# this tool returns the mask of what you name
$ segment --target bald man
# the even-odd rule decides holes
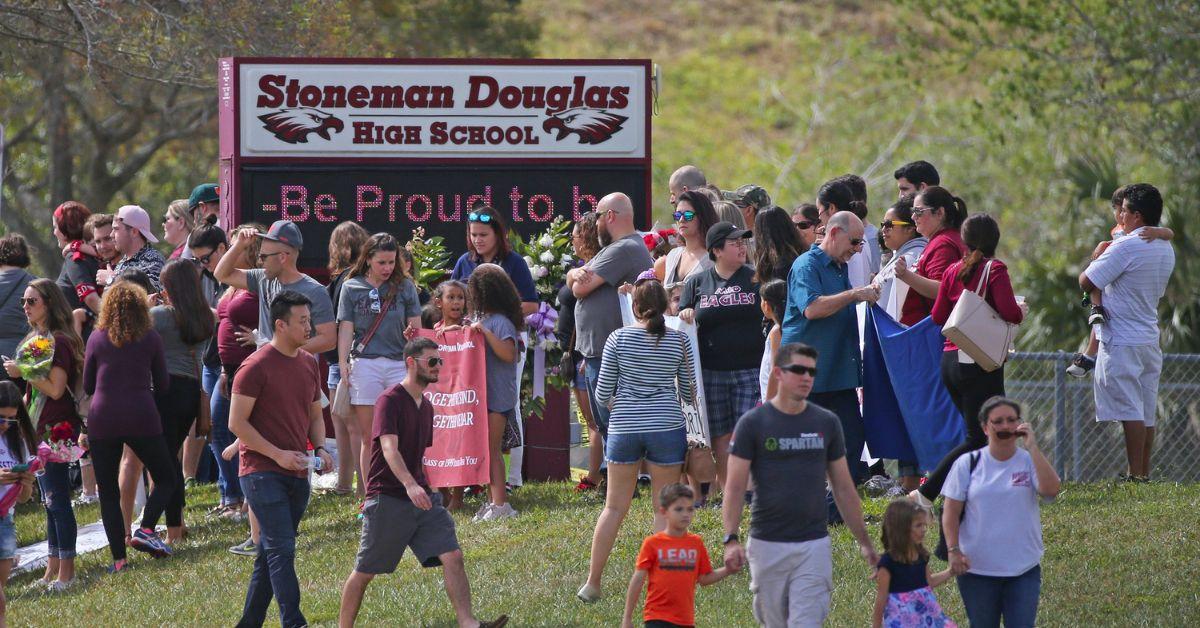
[[[634,227],[633,202],[623,193],[612,193],[601,199],[597,205],[597,229],[601,251],[583,267],[572,270],[567,275],[567,285],[578,300],[575,307],[576,329],[576,349],[585,357],[585,372],[589,395],[597,426],[603,436],[607,434],[608,408],[595,401],[595,392],[598,379],[602,352],[608,336],[623,324],[616,288],[625,283],[634,283],[639,274],[653,266],[653,260]]]
[[[879,288],[873,284],[851,289],[846,262],[864,246],[864,223],[850,211],[840,211],[829,218],[824,239],[819,246],[813,247],[794,262],[788,277],[788,296],[782,328],[782,344],[801,342],[818,349],[818,371],[808,400],[839,415],[845,439],[847,461],[856,485],[865,479],[866,467],[861,458],[865,435],[856,390],[861,384],[861,359],[856,304],[860,302],[874,303],[879,298]],[[838,511],[831,507],[831,517]]]
[[[690,190],[698,190],[707,185],[707,180],[703,172],[697,167],[690,165],[684,165],[672,173],[669,180],[668,185],[670,196],[670,203],[673,207],[676,205],[678,196]]]

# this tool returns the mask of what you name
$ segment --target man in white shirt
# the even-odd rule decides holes
[[[1175,255],[1169,242],[1161,240],[1148,241],[1136,236],[1146,226],[1159,226],[1163,202],[1159,191],[1149,184],[1128,185],[1122,208],[1126,237],[1117,240],[1080,275],[1079,284],[1086,291],[1101,289],[1109,321],[1096,327],[1100,347],[1093,381],[1097,421],[1120,421],[1123,428],[1129,471],[1122,477],[1132,481],[1148,481],[1153,443],[1158,386],[1162,368],[1162,353],[1159,343],[1158,304],[1164,293],[1175,264]]]

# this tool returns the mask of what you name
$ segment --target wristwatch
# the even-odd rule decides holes
[[[317,446],[313,448],[314,455],[321,451],[328,451],[322,446]]]
[[[723,545],[726,545],[732,542],[736,542],[740,541],[738,533],[732,533],[730,534],[726,534],[723,539]]]
[[[957,545],[950,547],[947,549],[947,553],[961,553],[961,548]]]

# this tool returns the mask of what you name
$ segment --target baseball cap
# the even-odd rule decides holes
[[[771,199],[765,189],[760,186],[753,184],[748,184],[739,187],[736,191],[722,191],[722,199],[733,202],[740,205],[755,206],[759,211],[768,207],[772,204]]]
[[[153,243],[157,243],[158,239],[153,233],[151,229],[151,221],[148,213],[142,207],[135,205],[125,205],[118,209],[116,218],[129,227],[135,229],[141,233],[148,242]]]
[[[657,281],[658,279],[653,268],[651,268],[646,270],[639,274],[635,280],[634,285],[638,285],[643,282],[649,280],[653,280]]]
[[[205,183],[197,186],[192,190],[188,200],[188,207],[189,211],[195,210],[199,204],[203,203],[219,201],[219,187],[214,183]]]
[[[298,249],[302,249],[303,243],[301,232],[294,222],[287,220],[279,220],[274,222],[266,233],[261,235],[262,238],[283,243],[289,245]]]
[[[745,229],[739,229],[729,221],[723,221],[715,224],[708,229],[706,236],[706,248],[710,251],[728,239],[748,238],[752,237],[752,231]]]

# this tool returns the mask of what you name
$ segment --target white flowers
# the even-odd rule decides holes
[[[571,263],[573,260],[572,256],[568,254],[564,253],[561,258],[562,263],[567,264]]]
[[[549,274],[549,270],[544,266],[539,265],[534,267],[532,273],[537,278],[545,278]]]
[[[524,256],[524,260],[527,266],[533,269],[535,262],[532,257],[528,256]]]
[[[551,248],[554,244],[554,240],[549,234],[545,234],[540,238],[538,242],[541,247],[546,248]]]
[[[556,255],[551,251],[548,250],[543,252],[540,256],[540,261],[547,263],[554,263]]]

